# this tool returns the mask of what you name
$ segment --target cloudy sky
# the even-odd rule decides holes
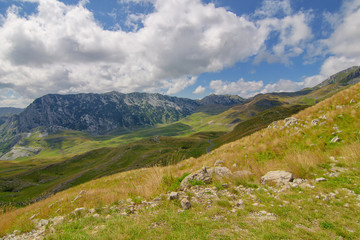
[[[293,91],[316,85],[330,75],[353,65],[360,65],[360,0],[251,0],[65,0],[0,0],[0,106],[25,107],[36,98],[49,93],[69,94],[67,93],[120,91],[125,93],[137,91],[144,92],[155,92],[182,97],[201,98],[211,93],[222,94],[236,94],[247,97],[260,93],[279,91]]]

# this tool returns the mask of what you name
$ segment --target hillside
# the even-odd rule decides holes
[[[11,160],[0,162],[0,203],[22,206],[49,196],[57,192],[99,177],[133,169],[162,164],[174,163],[185,158],[196,157],[209,151],[253,133],[266,127],[272,122],[288,117],[307,107],[304,101],[310,104],[309,95],[317,96],[317,100],[324,98],[324,92],[328,95],[345,88],[337,85],[344,77],[352,81],[347,75],[342,72],[331,77],[332,82],[322,88],[316,87],[312,90],[306,90],[294,93],[275,93],[258,95],[241,104],[226,110],[235,103],[244,100],[237,97],[211,95],[203,99],[202,106],[198,107],[198,112],[191,115],[175,123],[158,125],[154,127],[140,129],[136,131],[124,131],[118,136],[94,136],[85,132],[78,131],[62,130],[49,135],[43,128],[26,134],[11,151],[1,157],[2,160]],[[160,139],[167,140],[154,143],[153,139]],[[323,89],[332,89],[331,93]],[[167,139],[158,136],[169,136]],[[348,73],[353,74],[350,68]],[[313,98],[310,102],[316,102]]]
[[[226,144],[211,152],[198,158],[191,158],[169,167],[155,167],[125,172],[94,180],[59,193],[47,199],[23,208],[14,210],[8,207],[0,219],[0,230],[2,234],[11,233],[15,230],[14,236],[36,228],[30,234],[18,236],[45,236],[49,239],[132,239],[136,238],[177,239],[273,239],[357,239],[360,233],[360,228],[358,223],[360,191],[360,144],[360,83],[337,94],[284,120],[275,121],[266,128],[236,141]],[[225,167],[232,171],[221,178],[215,174],[211,183],[206,184],[207,180],[193,180],[190,187],[180,190],[180,182],[184,177],[206,166],[211,167],[215,165]],[[260,182],[263,175],[274,170],[282,170],[290,172],[295,180],[283,180],[275,184]],[[181,204],[188,201],[191,209],[184,210]],[[170,195],[176,200],[169,200]]]

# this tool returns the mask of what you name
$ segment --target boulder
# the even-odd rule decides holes
[[[185,198],[184,197],[181,201],[181,205],[184,210],[190,209],[191,208],[191,204],[189,200]]]
[[[319,124],[320,120],[318,119],[313,119],[311,123],[312,126],[317,126]]]
[[[285,124],[285,126],[290,126],[296,123],[297,123],[298,119],[294,117],[291,117],[287,118],[284,120]]]
[[[227,167],[215,167],[208,169],[208,172],[212,175],[214,175],[220,177],[229,177],[233,174],[232,173]]]
[[[196,171],[196,172],[191,174],[184,178],[180,185],[180,188],[183,189],[187,187],[191,186],[191,181],[194,180],[199,180],[204,182],[205,183],[211,183],[212,181],[211,173],[209,173],[207,168],[205,166],[200,170]]]
[[[215,167],[219,166],[223,166],[224,162],[225,161],[219,160],[217,160],[214,165]]]
[[[174,200],[179,198],[179,196],[178,192],[171,192],[169,196],[169,200]]]
[[[285,184],[293,180],[293,176],[292,173],[279,170],[281,171],[271,171],[269,172],[261,178],[261,183],[264,184],[271,182],[279,184]]]
[[[232,172],[226,167],[218,167],[208,168],[204,166],[201,170],[196,171],[196,172],[189,175],[185,178],[183,180],[180,185],[180,188],[183,189],[187,187],[191,186],[191,181],[196,180],[198,180],[208,184],[212,182],[212,176],[215,176],[223,178],[224,177],[228,177],[232,176]]]

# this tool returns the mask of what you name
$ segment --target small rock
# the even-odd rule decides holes
[[[189,200],[185,198],[184,197],[181,201],[181,205],[184,210],[190,209],[191,208],[191,204]]]
[[[76,208],[74,211],[74,213],[81,212],[81,211],[85,211],[86,209],[83,207],[79,208]]]
[[[51,220],[53,223],[53,225],[57,225],[62,223],[64,221],[64,217],[62,216],[58,216],[51,219]]]
[[[322,177],[320,178],[316,178],[316,182],[321,182],[326,181],[326,178]]]
[[[97,214],[91,215],[95,218],[96,218],[100,217],[100,215],[96,213]]]
[[[331,143],[335,143],[341,141],[341,139],[337,136],[335,136],[331,141]]]
[[[294,117],[291,117],[287,118],[283,121],[285,121],[285,126],[293,125],[293,124],[297,123],[298,119]]]
[[[350,102],[350,104],[355,103],[357,102],[353,99],[351,99]]]
[[[311,123],[312,126],[317,126],[319,124],[320,120],[318,119],[313,119]]]
[[[105,218],[105,219],[109,219],[113,217],[111,215],[107,215]]]
[[[225,189],[229,187],[230,186],[226,183],[222,184],[222,187],[225,188]]]
[[[179,196],[178,192],[171,192],[169,195],[169,200],[174,200],[179,198]]]
[[[223,166],[224,162],[225,161],[219,160],[217,160],[214,165],[215,167],[219,166]]]
[[[299,179],[295,179],[294,178],[293,183],[300,184],[304,183],[306,180],[305,179],[297,178]]]
[[[38,224],[38,227],[47,226],[49,223],[49,221],[45,219],[41,219]]]
[[[239,207],[240,207],[244,205],[244,201],[241,199],[237,201],[236,206]]]

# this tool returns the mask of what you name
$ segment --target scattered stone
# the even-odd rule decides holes
[[[202,169],[192,174],[191,174],[184,178],[180,185],[180,189],[184,189],[191,186],[191,181],[195,180],[199,180],[202,181],[207,184],[212,182],[211,172],[210,174],[208,170],[205,166]]]
[[[208,169],[208,172],[212,175],[214,175],[220,177],[229,177],[233,174],[232,173],[227,167],[215,167]]]
[[[89,209],[89,213],[91,214],[95,213],[96,210],[93,208],[91,209]]]
[[[83,207],[79,208],[76,208],[74,211],[74,213],[81,212],[87,210]]]
[[[101,217],[100,216],[100,215],[96,213],[96,214],[91,215],[95,218]]]
[[[41,219],[38,224],[38,228],[39,227],[47,226],[49,223],[49,221],[45,219]]]
[[[215,167],[219,166],[223,166],[224,162],[225,161],[219,160],[217,160],[214,165]]]
[[[222,187],[225,188],[225,189],[229,187],[230,186],[226,183],[222,184]]]
[[[313,119],[311,123],[312,126],[317,126],[319,124],[320,120],[318,119]]]
[[[264,184],[271,182],[279,184],[284,184],[293,180],[293,176],[292,173],[284,171],[271,171],[269,172],[261,178],[261,183]]]
[[[307,181],[304,179],[297,178],[299,179],[295,179],[294,178],[293,183],[300,184],[301,184]]]
[[[335,136],[331,141],[331,143],[335,143],[341,141],[341,139],[337,136]]]
[[[109,219],[113,217],[111,215],[107,215],[105,218],[105,219]]]
[[[285,126],[287,126],[285,127],[290,126],[294,124],[297,123],[298,119],[294,117],[291,117],[287,118],[283,121],[285,121]]]
[[[189,200],[185,198],[184,197],[181,201],[181,205],[184,210],[190,209],[191,208],[191,204]]]
[[[62,216],[58,216],[56,217],[55,217],[51,219],[49,219],[53,224],[54,226],[59,224],[63,223],[64,219],[64,217]]]
[[[322,177],[320,178],[316,178],[316,182],[321,182],[326,181],[326,178]]]
[[[244,205],[244,201],[241,199],[237,201],[236,206],[238,207],[242,207]]]
[[[169,200],[174,200],[179,198],[179,196],[178,192],[171,192],[169,195]]]

